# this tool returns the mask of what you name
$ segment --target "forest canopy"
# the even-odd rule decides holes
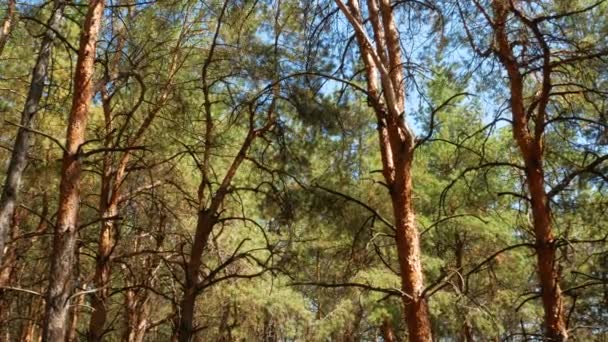
[[[605,341],[608,337],[608,105],[608,0],[0,0],[0,155],[2,190],[0,200],[0,339],[6,341],[384,341]]]

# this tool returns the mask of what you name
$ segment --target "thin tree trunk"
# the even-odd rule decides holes
[[[0,267],[0,287],[7,286],[10,282],[13,277],[17,263],[18,257],[17,245],[14,241],[6,247],[5,256]],[[22,213],[19,209],[14,212],[10,232],[10,236],[11,240],[15,240],[20,233],[20,225],[22,218]],[[1,300],[3,296],[0,296]],[[2,311],[0,308],[0,312]]]
[[[91,295],[91,306],[92,310],[89,322],[87,336],[89,341],[101,341],[104,333],[107,316],[107,301],[110,292],[108,286],[111,275],[111,255],[116,243],[116,217],[118,213],[118,197],[123,179],[117,178],[124,174],[124,170],[114,170],[112,163],[113,159],[112,152],[105,152],[103,156],[99,208],[101,218],[95,273],[93,279],[93,285],[100,290]],[[112,149],[112,125],[113,119],[111,105],[111,98],[108,94],[104,84],[99,84],[105,121],[105,128],[106,136],[104,146]],[[120,54],[116,53],[113,57],[109,72],[104,81],[108,83],[116,77]],[[125,42],[125,26],[118,33],[117,52],[121,49]]]
[[[19,341],[26,342],[30,342],[34,341],[35,325],[36,327],[35,322],[31,320],[27,320],[23,325],[22,328]]]
[[[0,57],[2,54],[5,46],[7,42],[11,32],[15,15],[16,5],[16,0],[9,0],[6,15],[3,21],[2,25],[0,29]]]
[[[19,244],[16,240],[22,233],[19,228],[22,217],[22,211],[18,209],[14,211],[10,234],[12,242],[6,247],[6,250],[2,265],[0,265],[0,287],[8,285],[13,278],[20,257],[26,254],[28,250],[32,247],[40,235],[43,234],[47,227],[46,217],[48,214],[48,205],[46,191],[43,195],[42,211],[40,214],[40,219],[36,229],[33,233],[32,237],[22,238]]]
[[[180,302],[180,311],[178,317],[179,321],[177,325],[178,331],[179,341],[184,342],[191,341],[194,332],[193,325],[195,303],[198,293],[200,284],[198,278],[198,273],[202,260],[202,255],[208,243],[209,237],[217,221],[218,212],[229,190],[230,185],[238,169],[245,158],[255,138],[272,127],[272,118],[265,126],[257,130],[251,127],[240,149],[226,173],[221,184],[215,193],[208,208],[199,209],[196,231],[190,257],[185,265],[186,275],[183,298]],[[205,176],[202,182],[200,188],[204,188],[206,180]],[[274,100],[271,105],[271,111],[274,111]],[[204,203],[203,197],[199,198],[201,205]],[[199,196],[202,196],[202,190]]]
[[[456,270],[462,270],[464,263],[464,255],[465,243],[459,232],[455,232],[455,248]],[[472,327],[465,311],[462,318],[463,322],[460,339],[460,341],[465,342],[474,341],[472,333]],[[467,284],[465,278],[461,276],[457,277],[457,288],[461,295],[467,295],[468,291]]]
[[[389,318],[385,318],[383,321],[381,328],[382,336],[384,342],[397,342],[394,332],[392,324]]]
[[[91,298],[91,305],[93,309],[89,323],[88,338],[89,341],[101,341],[104,333],[107,314],[107,300],[109,296],[110,290],[107,285],[109,284],[111,273],[111,262],[110,257],[115,245],[115,217],[118,213],[118,209],[116,203],[111,203],[109,207],[105,207],[100,208],[102,212],[102,219],[100,237],[97,258],[96,269],[93,283],[100,289]],[[102,192],[102,201],[104,200]]]
[[[74,79],[74,94],[66,138],[66,150],[63,157],[61,176],[58,215],[55,230],[51,263],[50,282],[47,295],[47,302],[44,327],[43,340],[50,342],[64,342],[67,332],[67,320],[70,299],[74,286],[72,282],[76,248],[77,226],[80,196],[80,180],[81,174],[80,147],[84,141],[87,123],[88,111],[93,93],[93,85],[94,63],[96,55],[96,44],[105,5],[105,0],[91,0],[81,35],[78,57]]]
[[[537,264],[541,290],[541,294],[545,316],[546,337],[550,340],[564,341],[568,339],[567,327],[563,305],[563,297],[559,281],[559,273],[555,264],[556,250],[555,240],[552,227],[550,204],[545,188],[545,176],[543,168],[543,133],[546,115],[545,110],[550,95],[551,83],[551,69],[549,52],[545,50],[544,55],[542,73],[543,80],[542,87],[538,102],[533,131],[529,128],[529,121],[524,102],[524,79],[510,45],[506,26],[508,13],[512,5],[509,1],[501,0],[493,0],[493,7],[495,18],[495,31],[498,57],[505,68],[509,77],[510,95],[514,136],[524,161],[527,184],[531,201],[533,225],[536,243]]]
[[[71,307],[69,317],[69,329],[68,336],[66,341],[71,342],[79,341],[78,336],[78,332],[77,327],[78,329],[79,314],[80,310],[84,304],[85,295],[79,295],[75,302]]]
[[[150,311],[149,298],[147,294],[142,298],[138,298],[136,291],[131,289],[126,292],[125,298],[127,322],[127,328],[125,332],[124,339],[127,342],[143,342],[144,340],[145,334],[148,328]]]
[[[62,18],[65,1],[55,1],[55,6],[48,23],[49,28],[45,32],[32,73],[32,77],[25,105],[21,117],[20,124],[14,144],[9,165],[6,174],[6,178],[0,199],[0,264],[1,264],[11,219],[17,205],[18,195],[21,185],[23,173],[27,164],[27,154],[30,147],[30,138],[33,121],[35,115],[39,109],[40,101],[42,97],[47,76],[53,42],[56,36],[55,31],[58,27]]]
[[[10,340],[10,335],[12,331],[10,324],[4,324],[10,322],[11,314],[11,300],[15,298],[7,290],[2,288],[2,287],[11,285],[11,280],[14,280],[14,277],[16,270],[18,255],[16,248],[16,244],[14,242],[7,247],[7,252],[3,264],[0,268],[0,331],[6,331],[6,340]],[[12,224],[10,230],[11,239],[13,240],[19,235],[21,221],[23,216],[21,210],[17,210],[13,216]]]
[[[108,284],[112,273],[111,264],[111,255],[116,245],[117,227],[116,218],[119,212],[119,203],[121,199],[121,187],[127,176],[127,167],[131,159],[132,153],[126,152],[122,155],[116,165],[113,164],[112,152],[106,152],[103,161],[103,170],[101,180],[100,209],[102,220],[99,238],[94,283],[100,290],[94,297],[91,303],[93,310],[89,323],[89,329],[88,336],[90,341],[100,341],[107,317],[107,300],[109,293]],[[168,79],[159,94],[157,103],[149,112],[134,134],[127,139],[127,147],[133,147],[140,142],[146,132],[152,124],[154,120],[169,98],[172,82],[178,70],[179,60],[177,50],[183,37],[183,32],[176,45],[175,50],[168,69]],[[111,97],[100,84],[105,122],[106,137],[105,144],[106,148],[112,148],[113,115],[111,107]],[[116,53],[113,59],[109,77],[105,80],[108,84],[116,77],[120,54]],[[126,42],[126,28],[122,27],[118,35],[118,52]],[[129,11],[129,16],[134,15]]]
[[[28,319],[22,324],[20,334],[19,333],[20,338],[19,341],[24,342],[32,342],[36,340],[36,330],[38,319],[42,318],[41,317],[41,312],[40,308],[42,307],[40,298],[34,298],[30,303],[28,310]]]

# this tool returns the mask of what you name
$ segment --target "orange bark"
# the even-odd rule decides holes
[[[415,224],[415,214],[412,195],[412,178],[411,171],[414,152],[415,138],[413,133],[402,118],[405,108],[405,93],[399,33],[396,26],[390,1],[386,0],[368,0],[368,7],[375,40],[375,45],[367,36],[358,2],[350,0],[346,5],[340,0],[335,1],[353,27],[366,72],[368,95],[375,112],[378,123],[379,141],[384,177],[389,189],[394,217],[396,233],[396,242],[407,326],[411,341],[432,341],[432,335],[427,304],[423,294],[423,279],[419,238],[419,233]]]
[[[54,234],[53,249],[51,259],[51,268],[49,279],[43,337],[44,341],[54,342],[65,341],[69,326],[67,322],[70,302],[74,287],[73,278],[75,262],[77,229],[80,195],[81,161],[81,146],[84,141],[90,103],[93,93],[93,85],[94,63],[96,55],[96,44],[105,5],[105,0],[91,0],[89,6],[80,39],[80,45],[74,79],[74,93],[66,137],[66,146],[62,163],[58,214]]]
[[[529,195],[531,200],[533,225],[536,240],[537,264],[541,290],[541,294],[545,315],[545,320],[546,337],[552,340],[564,341],[568,339],[568,333],[564,309],[563,297],[559,281],[559,273],[555,264],[556,250],[555,240],[552,227],[550,204],[545,188],[545,176],[543,168],[543,132],[546,114],[545,110],[549,95],[551,71],[549,65],[549,56],[545,54],[545,64],[542,71],[543,83],[533,132],[529,126],[529,118],[525,110],[524,93],[524,78],[511,48],[506,25],[511,3],[503,0],[493,0],[493,6],[495,17],[495,32],[498,57],[508,73],[511,99],[510,100],[513,124],[513,133],[524,162]]]

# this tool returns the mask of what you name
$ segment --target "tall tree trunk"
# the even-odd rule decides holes
[[[259,128],[255,128],[254,112],[250,112],[249,129],[238,152],[232,161],[214,194],[208,196],[209,202],[207,206],[205,191],[211,183],[209,177],[211,170],[210,164],[214,127],[212,113],[212,107],[213,103],[210,99],[210,88],[208,80],[208,71],[214,56],[215,49],[222,24],[223,17],[227,10],[230,1],[224,1],[218,20],[211,48],[203,66],[202,76],[204,107],[206,120],[205,135],[205,146],[202,169],[202,178],[199,188],[198,198],[199,202],[196,231],[190,255],[184,265],[185,273],[185,278],[183,290],[183,296],[180,302],[176,325],[177,331],[175,335],[180,342],[188,342],[192,340],[194,332],[193,322],[196,299],[201,284],[198,278],[199,269],[202,262],[202,255],[208,243],[209,238],[217,222],[220,210],[234,178],[255,139],[271,129],[274,125],[275,118],[274,113],[279,90],[278,83],[273,87],[273,98],[269,105],[265,124]]]
[[[11,32],[15,15],[16,7],[16,0],[9,0],[7,9],[6,14],[1,26],[0,31],[0,57],[2,54],[5,46],[7,42]]]
[[[66,338],[69,303],[74,287],[72,282],[75,258],[80,192],[81,167],[80,162],[80,145],[84,142],[90,103],[93,93],[93,85],[94,63],[96,55],[96,44],[105,5],[105,0],[90,0],[89,6],[80,40],[80,44],[74,80],[74,94],[66,138],[66,150],[63,157],[60,187],[58,215],[54,236],[49,288],[48,287],[43,339],[49,342],[63,342]]]
[[[505,68],[509,77],[510,97],[513,134],[523,158],[529,195],[531,200],[533,226],[535,235],[538,273],[540,281],[541,294],[545,316],[544,320],[547,338],[551,340],[563,341],[568,339],[567,327],[563,305],[563,297],[559,281],[559,273],[555,264],[556,252],[555,240],[552,227],[550,204],[545,188],[545,176],[543,168],[543,136],[546,115],[545,109],[549,99],[551,86],[551,63],[549,51],[544,51],[542,73],[542,88],[538,100],[537,110],[532,132],[530,126],[524,100],[524,77],[521,72],[517,60],[512,51],[506,25],[509,12],[512,8],[512,3],[505,0],[493,0],[493,7],[495,18],[495,32],[498,58]]]
[[[0,264],[1,264],[11,219],[17,205],[17,198],[21,185],[22,176],[27,163],[27,155],[30,145],[30,136],[34,117],[38,110],[44,89],[45,80],[47,76],[53,42],[56,36],[54,30],[57,30],[60,23],[65,5],[64,1],[57,0],[52,14],[48,21],[48,25],[49,29],[46,30],[39,50],[37,59],[32,73],[32,77],[28,93],[17,134],[12,151],[10,162],[6,174],[6,178],[0,199]]]
[[[399,262],[406,322],[411,341],[432,341],[432,336],[427,304],[423,294],[423,279],[419,238],[419,233],[415,224],[415,214],[412,200],[412,181],[411,170],[415,146],[415,136],[402,117],[405,112],[405,92],[399,32],[395,23],[392,6],[389,0],[368,0],[367,5],[374,37],[373,43],[368,37],[358,0],[349,0],[346,5],[340,0],[334,0],[353,28],[365,70],[369,100],[374,110],[378,124],[379,144],[382,160],[384,178],[389,189],[394,217],[396,233],[396,244]]]

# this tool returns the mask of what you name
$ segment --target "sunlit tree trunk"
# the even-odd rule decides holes
[[[541,290],[541,294],[545,315],[545,320],[546,337],[551,340],[563,341],[568,339],[568,335],[564,309],[563,297],[559,281],[560,276],[555,261],[557,249],[553,232],[549,199],[545,187],[545,176],[543,168],[543,159],[544,155],[543,136],[546,114],[545,110],[549,99],[551,86],[551,63],[548,50],[544,52],[542,75],[542,87],[538,99],[537,110],[533,124],[531,129],[524,101],[524,78],[520,70],[509,40],[507,25],[507,18],[513,2],[503,0],[494,0],[493,5],[495,20],[496,52],[508,75],[511,99],[512,121],[513,134],[523,158],[529,195],[531,200],[532,218],[536,242],[537,264]]]
[[[369,18],[374,34],[374,42],[368,38],[358,1],[350,0],[345,4],[340,0],[335,1],[355,31],[355,35],[366,73],[368,95],[375,112],[378,124],[379,140],[384,177],[389,189],[394,217],[396,233],[396,244],[399,262],[404,304],[410,341],[431,341],[432,337],[427,305],[423,292],[423,279],[419,235],[415,222],[415,216],[412,193],[412,176],[411,172],[415,145],[415,136],[402,117],[405,110],[405,91],[399,34],[393,16],[393,8],[388,0],[367,0]]]
[[[43,340],[50,342],[63,342],[66,338],[68,328],[67,321],[71,297],[74,287],[72,282],[75,259],[78,217],[80,197],[81,153],[80,149],[85,137],[90,102],[93,95],[93,85],[94,63],[96,55],[96,45],[105,6],[105,0],[93,0],[89,2],[89,7],[81,34],[79,51],[74,78],[74,93],[66,137],[66,149],[63,156],[59,194],[59,204],[57,220],[55,228],[51,261],[44,327]]]

